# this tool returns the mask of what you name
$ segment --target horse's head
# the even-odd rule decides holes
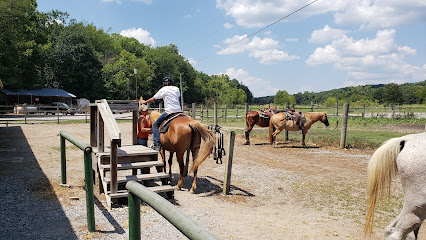
[[[321,120],[322,124],[323,123],[328,127],[329,126],[328,117],[327,119],[327,114],[328,113],[324,112],[322,117]]]

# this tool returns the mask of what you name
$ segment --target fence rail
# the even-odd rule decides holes
[[[130,181],[126,184],[126,188],[129,192],[128,196],[129,214],[129,239],[134,240],[141,239],[140,210],[141,200],[145,202],[165,218],[187,237],[190,239],[203,240],[207,240],[220,239],[209,232],[198,223],[188,217],[185,213],[165,199],[142,185],[134,181]]]
[[[60,140],[61,162],[61,178],[62,184],[67,184],[66,175],[66,153],[65,140],[67,140],[76,146],[83,151],[84,155],[84,165],[85,179],[86,201],[87,222],[88,232],[95,232],[95,225],[94,202],[93,183],[92,160],[92,148],[89,146],[81,142],[77,139],[71,136],[64,131],[60,131]]]

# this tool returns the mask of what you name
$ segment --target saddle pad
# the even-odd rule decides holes
[[[166,133],[168,130],[172,121],[173,120],[178,117],[185,116],[187,115],[181,112],[176,112],[178,113],[172,113],[166,116],[165,120],[161,123],[159,129],[161,134],[162,133]]]

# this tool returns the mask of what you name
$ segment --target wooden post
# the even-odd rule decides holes
[[[133,145],[136,145],[137,143],[137,131],[138,117],[139,113],[138,115],[138,110],[133,110],[132,119],[132,141]]]
[[[215,102],[214,105],[214,127],[218,126],[217,125],[217,102]]]
[[[227,119],[227,106],[225,103],[224,116],[225,114],[224,118],[225,116],[225,122]]]
[[[335,108],[335,117],[338,117],[338,108],[339,110],[338,105],[338,101],[336,101]]]
[[[248,111],[248,103],[245,103],[245,112],[244,116],[247,115]]]
[[[394,103],[392,106],[392,119],[395,119],[395,112],[396,106]]]
[[[27,108],[26,104],[23,108],[24,112],[25,124],[27,124]]]
[[[365,118],[365,112],[366,110],[365,105],[363,105],[362,117]]]
[[[158,110],[161,114],[162,108],[162,102],[159,103],[159,108]]]
[[[238,117],[238,107],[236,107],[236,120]]]
[[[192,103],[192,118],[195,119],[196,119],[196,104],[194,103]]]
[[[285,137],[285,141],[288,141],[288,133],[289,135],[288,130],[286,130],[284,131]],[[285,109],[288,109],[289,105],[289,103],[285,103]]]
[[[209,114],[208,109],[209,109],[208,105],[207,104],[206,111],[206,116],[208,122]]]
[[[90,106],[90,146],[92,147],[96,147],[97,145],[97,108],[96,104]]]
[[[225,172],[225,176],[223,188],[223,193],[227,196],[230,192],[231,177],[232,167],[233,153],[234,149],[235,133],[236,132],[232,131],[229,133],[228,144],[228,150],[226,158]]]
[[[117,161],[118,157],[117,153],[118,143],[115,141],[111,141],[110,150],[110,168],[111,172],[110,173],[111,177],[110,188],[110,193],[112,194],[117,193],[118,189],[117,174]]]
[[[311,102],[311,112],[315,111],[314,110],[314,104],[312,100]]]
[[[57,124],[59,124],[59,103],[57,106]]]
[[[341,132],[340,147],[341,149],[345,148],[346,141],[347,129],[348,114],[349,110],[349,104],[347,103],[345,103],[343,107],[343,113],[342,128]]]
[[[201,110],[200,108],[201,116],[201,122],[203,122],[203,105],[201,105]]]
[[[98,152],[100,153],[104,152],[104,124],[102,116],[100,113],[99,109],[97,109],[97,145]]]

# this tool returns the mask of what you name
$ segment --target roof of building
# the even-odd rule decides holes
[[[21,95],[44,96],[49,96],[64,97],[75,98],[76,96],[62,89],[58,89],[42,88],[44,89],[34,90],[20,90],[16,91],[16,92],[5,89],[0,89],[0,92],[2,92],[7,95]]]

